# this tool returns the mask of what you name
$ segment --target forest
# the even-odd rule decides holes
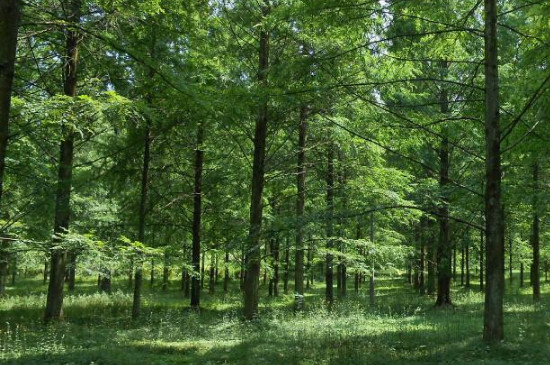
[[[545,158],[550,149],[550,2],[546,0],[321,0],[0,0],[0,362],[12,364],[411,364],[415,363],[550,364],[550,215],[550,161]]]

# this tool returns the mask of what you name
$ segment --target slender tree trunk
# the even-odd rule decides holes
[[[77,254],[73,251],[69,253],[69,257],[68,278],[68,290],[70,291],[74,291],[76,282],[76,264]]]
[[[452,304],[450,293],[450,286],[452,274],[451,269],[451,261],[452,249],[450,240],[449,213],[449,200],[447,190],[449,182],[449,170],[450,166],[449,155],[449,151],[448,130],[446,125],[442,133],[443,137],[441,143],[439,154],[440,160],[440,177],[439,184],[441,193],[441,203],[439,209],[439,221],[440,229],[439,236],[437,269],[438,279],[437,297],[436,306],[443,306]],[[440,96],[441,113],[445,115],[449,113],[447,89],[442,88]],[[447,61],[442,61],[441,66],[443,77],[447,76],[448,66]]]
[[[229,252],[226,248],[225,256],[224,265],[225,263],[224,276],[224,283],[223,287],[224,293],[228,293],[228,289],[230,280],[229,261]]]
[[[166,291],[168,287],[170,275],[170,257],[168,251],[165,251],[164,256],[163,276],[162,287],[162,291]]]
[[[510,277],[510,287],[514,281],[514,273],[513,260],[514,256],[513,245],[512,235],[508,232],[508,274]]]
[[[149,283],[151,288],[153,287],[155,278],[155,263],[154,259],[151,259],[151,263],[150,278],[150,283]]]
[[[465,247],[463,242],[461,250],[461,286],[464,286],[465,282]]]
[[[138,241],[145,244],[145,235],[149,182],[150,154],[150,150],[152,137],[151,132],[151,125],[148,119],[144,132],[144,147],[142,173],[141,186],[138,234]],[[141,294],[143,282],[143,264],[139,258],[136,264],[134,278],[134,290],[132,312],[132,318],[136,319],[140,316],[141,310]]]
[[[520,287],[523,288],[524,286],[524,262],[520,263]]]
[[[288,285],[289,281],[290,255],[289,241],[287,237],[286,241],[285,256],[285,268],[283,280],[283,291],[285,295],[288,294],[289,289]]]
[[[6,289],[8,274],[8,262],[9,254],[8,252],[9,244],[8,240],[2,240],[0,250],[0,296],[4,296],[6,293]]]
[[[295,269],[295,291],[298,295],[303,297],[304,289],[303,283],[304,279],[304,237],[303,216],[305,207],[306,171],[306,157],[307,129],[308,125],[307,120],[307,110],[305,106],[301,106],[300,111],[299,130],[297,162],[297,193],[296,216],[297,221],[296,238]],[[304,303],[302,297],[295,305],[296,309],[303,310],[303,307],[297,307],[297,303]]]
[[[483,230],[480,230],[480,244],[479,261],[479,265],[480,285],[480,291],[483,292],[484,290],[484,269],[485,271],[484,256],[485,251],[484,242],[484,234]]]
[[[420,295],[425,295],[426,290],[425,285],[425,279],[424,275],[425,269],[425,234],[424,229],[425,231],[425,220],[423,216],[420,222],[420,231],[419,235],[420,245],[420,250],[419,255],[420,253],[419,266],[419,291]]]
[[[375,263],[373,258],[372,263],[372,269],[370,278],[369,293],[369,297],[370,305],[373,306],[375,305]],[[374,212],[371,212],[371,230],[370,235],[371,243],[374,244],[375,240],[375,231]]]
[[[427,245],[428,266],[427,269],[428,273],[427,284],[427,294],[430,295],[434,294],[436,290],[436,268],[435,264],[437,259],[436,254],[434,232],[433,225],[434,227],[434,222],[429,219],[427,231],[430,232],[430,239]]]
[[[247,270],[244,286],[244,317],[248,320],[255,319],[258,315],[258,304],[259,296],[258,291],[260,271],[260,248],[262,217],[263,213],[262,199],[264,183],[266,145],[266,139],[268,120],[268,104],[266,98],[260,102],[255,128],[254,143],[254,154],[251,189],[250,222],[247,252],[246,254],[247,262],[246,266]],[[260,26],[260,38],[258,76],[258,83],[261,89],[267,87],[267,80],[269,64],[269,32],[264,28]],[[265,18],[269,15],[270,9],[269,0],[263,0],[261,6],[262,14]]]
[[[466,279],[465,284],[467,288],[470,288],[471,281],[470,262],[470,252],[469,237],[467,242],[466,243],[465,250],[466,258],[465,256],[466,272]]]
[[[214,251],[210,256],[210,260],[209,277],[209,294],[211,294],[211,295],[215,293],[215,259],[216,255]]]
[[[453,245],[453,253],[452,251],[453,262],[452,267],[453,265],[453,273],[452,275],[453,281],[457,281],[457,249],[456,245]]]
[[[7,220],[7,216],[4,212],[3,201],[5,161],[9,136],[9,126],[11,103],[11,98],[14,75],[15,58],[17,45],[17,39],[21,9],[21,0],[2,0],[0,3],[0,45],[0,86],[0,218]],[[7,240],[3,240],[0,252],[0,295],[4,295],[6,287],[8,263],[9,257],[8,251],[9,243]]]
[[[62,124],[63,139],[60,144],[60,154],[58,170],[58,177],[54,218],[54,247],[62,243],[62,235],[68,231],[70,222],[70,203],[74,150],[74,132],[72,127]],[[51,249],[50,272],[47,299],[44,318],[45,323],[63,319],[63,289],[65,278],[65,272],[67,260],[67,251],[63,249]],[[64,94],[70,97],[75,97],[77,93],[77,73],[79,42],[80,36],[74,28],[67,27],[65,31],[66,39],[66,56],[63,67]],[[66,4],[66,21],[71,24],[78,24],[80,20],[80,14],[81,0],[68,0]]]
[[[329,251],[333,249],[333,242],[334,230],[333,226],[334,204],[334,144],[331,140],[328,145],[327,156],[328,164],[326,181],[327,183],[326,199],[327,207],[327,221],[326,226],[327,244],[327,248]],[[325,275],[326,289],[325,293],[326,301],[330,309],[334,301],[333,284],[333,256],[330,252],[326,254],[326,271]]]
[[[541,300],[540,282],[540,224],[538,200],[539,188],[539,165],[537,161],[533,165],[533,202],[532,207],[533,211],[532,234],[531,240],[532,248],[531,280],[533,291],[533,299],[536,303]]]
[[[205,267],[206,253],[204,252],[202,252],[201,259],[200,278],[200,286],[201,290],[204,289],[205,271]]]
[[[485,0],[485,96],[486,104],[485,108],[486,172],[485,200],[486,234],[487,283],[485,295],[483,339],[487,342],[494,342],[502,340],[504,336],[503,323],[504,269],[503,228],[501,202],[501,155],[500,146],[501,134],[500,130],[499,101],[498,53],[497,36],[497,0]]]
[[[192,260],[193,274],[191,278],[191,307],[198,309],[200,306],[200,294],[204,272],[204,258],[203,261],[203,268],[199,276],[201,256],[201,228],[202,206],[202,189],[203,153],[204,128],[203,123],[198,123],[197,130],[195,156],[195,168],[193,201],[194,205],[193,209],[192,240]]]

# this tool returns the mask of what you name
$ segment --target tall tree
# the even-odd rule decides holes
[[[9,136],[9,126],[12,90],[14,75],[17,40],[21,10],[21,0],[7,0],[0,3],[0,44],[3,44],[0,48],[0,219],[5,219],[6,215],[4,211],[2,198],[4,189],[4,174],[7,148]],[[5,286],[7,278],[8,258],[8,242],[3,240],[0,247],[0,296],[5,294]]]
[[[486,170],[485,185],[486,263],[486,286],[484,312],[484,324],[483,337],[485,341],[490,342],[500,341],[504,337],[503,320],[504,268],[504,247],[501,196],[501,155],[500,144],[501,140],[500,121],[499,86],[498,57],[498,38],[497,34],[498,8],[496,0],[485,0],[484,6],[485,24],[485,139],[486,146],[485,157],[485,166]]]
[[[54,218],[54,246],[61,244],[64,236],[69,229],[71,214],[71,196],[75,135],[74,126],[63,123],[62,128],[62,139],[60,146],[57,187]],[[80,35],[76,27],[80,23],[81,9],[81,0],[67,0],[64,4],[65,18],[68,24],[65,29],[66,44],[65,49],[65,58],[63,62],[63,84],[64,94],[74,98],[77,94],[77,69],[79,58],[79,51]],[[44,318],[46,322],[62,319],[63,291],[67,258],[67,252],[65,248],[54,247],[51,252],[50,274],[45,314]]]
[[[248,321],[258,316],[258,305],[259,295],[258,291],[260,271],[261,252],[260,247],[263,210],[262,199],[265,176],[266,141],[268,122],[268,102],[266,95],[262,95],[258,108],[258,114],[255,125],[254,142],[254,153],[252,171],[250,215],[250,222],[246,254],[246,275],[244,285],[244,316]],[[268,81],[269,59],[269,46],[270,34],[266,23],[271,10],[269,0],[263,0],[260,4],[263,20],[260,27],[259,36],[258,72],[257,79],[260,89],[266,89]]]

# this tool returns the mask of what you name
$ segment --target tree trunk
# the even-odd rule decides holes
[[[260,262],[261,258],[260,251],[261,230],[263,210],[262,199],[264,184],[266,145],[266,139],[268,120],[268,101],[265,99],[260,102],[255,128],[254,143],[254,155],[252,172],[250,218],[250,223],[246,256],[247,262],[246,266],[247,272],[244,285],[244,317],[248,320],[255,319],[258,315],[258,304],[259,296],[258,291],[260,271]],[[260,38],[258,76],[258,83],[261,89],[267,87],[267,80],[269,64],[269,33],[264,27],[260,27]],[[263,17],[268,17],[270,10],[269,0],[264,0],[260,5]]]
[[[463,242],[461,250],[461,286],[464,286],[465,282],[465,247]]]
[[[436,268],[435,264],[437,259],[436,256],[435,242],[434,233],[434,229],[432,228],[434,225],[434,221],[430,220],[428,222],[427,232],[429,232],[430,236],[429,242],[427,244],[427,249],[428,265],[427,269],[428,273],[427,282],[427,294],[430,295],[434,294],[436,290]]]
[[[479,261],[479,265],[480,285],[480,291],[483,292],[484,290],[484,272],[485,268],[484,259],[484,254],[485,250],[484,245],[484,234],[483,230],[480,230],[480,244]]]
[[[73,127],[62,124],[62,131],[63,139],[60,144],[60,155],[58,169],[58,177],[54,216],[54,246],[62,245],[62,236],[68,232],[70,221],[70,203],[74,150],[74,134]],[[62,307],[63,303],[63,290],[67,258],[67,251],[61,248],[51,250],[50,274],[44,320],[49,322],[63,319]],[[66,54],[63,63],[64,94],[70,97],[76,97],[77,83],[78,48],[80,36],[74,28],[67,27],[65,31],[66,37]],[[80,20],[80,14],[81,0],[68,0],[65,9],[68,13],[65,18],[69,24],[78,24]]]
[[[299,296],[303,296],[304,292],[304,288],[303,284],[304,278],[304,237],[303,217],[305,206],[306,172],[306,157],[307,129],[308,125],[307,120],[307,110],[305,106],[301,106],[300,111],[299,130],[297,162],[297,193],[296,216],[297,221],[296,236],[295,271],[295,291]],[[303,310],[303,308],[298,308],[295,303],[296,309]],[[301,300],[302,304],[305,301]]]
[[[485,98],[486,102],[485,111],[486,171],[485,201],[486,231],[487,282],[485,295],[483,339],[487,342],[494,342],[502,340],[504,336],[503,323],[504,269],[503,224],[502,220],[503,216],[501,206],[501,158],[500,144],[501,134],[500,130],[499,101],[498,52],[497,39],[497,0],[485,0]]]
[[[327,156],[328,164],[326,181],[327,185],[326,195],[327,213],[326,233],[327,237],[327,249],[330,251],[333,247],[333,241],[334,231],[333,226],[334,204],[334,144],[331,140],[328,145]],[[333,256],[330,252],[326,254],[326,271],[325,275],[326,288],[325,293],[326,301],[330,309],[331,305],[332,306],[334,298],[333,287]]]
[[[465,284],[467,288],[470,288],[471,273],[470,270],[470,252],[469,237],[467,242],[466,243],[465,250],[466,258],[465,256],[466,274],[466,279]]]
[[[211,294],[211,295],[215,293],[215,260],[216,254],[217,253],[213,252],[210,256],[210,260],[209,277],[209,294]]]
[[[538,202],[539,186],[539,165],[536,161],[533,166],[533,203],[532,207],[533,211],[532,236],[531,242],[532,244],[532,253],[531,278],[531,282],[533,290],[533,299],[536,303],[541,300],[540,281],[540,229],[539,206]]]
[[[138,234],[138,241],[145,244],[145,234],[147,210],[147,206],[149,185],[150,153],[151,142],[152,140],[151,123],[148,118],[147,121],[144,132],[144,147],[142,173],[139,215]],[[141,295],[143,280],[143,265],[140,258],[136,263],[134,279],[134,290],[132,312],[132,319],[136,319],[140,316],[141,310]]]
[[[523,262],[521,263],[520,264],[520,287],[523,288],[524,286],[524,266]]]
[[[75,287],[76,279],[76,262],[77,254],[73,251],[69,253],[69,257],[68,278],[68,290],[70,291],[74,291]]]
[[[202,252],[201,259],[200,278],[200,288],[201,290],[204,289],[205,270],[205,266],[206,254],[205,252]]]
[[[447,190],[449,182],[449,170],[450,166],[449,155],[449,149],[448,130],[445,125],[439,153],[440,161],[440,178],[439,182],[441,198],[441,203],[439,209],[439,223],[440,227],[437,257],[437,267],[438,283],[436,305],[443,306],[452,304],[450,293],[450,284],[452,275],[451,268],[451,261],[452,249],[450,240],[449,213],[449,200]],[[442,88],[440,96],[441,113],[445,115],[449,113],[447,89]],[[443,77],[447,76],[448,66],[447,61],[442,61],[441,66]]]
[[[150,283],[149,283],[151,288],[153,287],[155,278],[155,263],[154,259],[151,259],[151,263],[150,278]]]
[[[225,262],[224,277],[224,283],[223,287],[224,293],[227,293],[228,291],[229,284],[230,280],[229,261],[229,252],[227,249],[225,253],[225,257],[224,264]]]
[[[9,134],[9,126],[13,80],[19,23],[21,11],[21,0],[2,0],[0,3],[0,45],[0,86],[0,219],[8,220],[7,214],[5,214],[3,204],[4,178],[5,164]],[[9,245],[7,241],[3,241],[0,256],[0,295],[4,295],[7,278],[7,269],[9,257],[7,250]]]
[[[169,255],[167,251],[165,251],[164,258],[163,274],[162,287],[162,291],[166,291],[168,287],[170,274],[170,259]]]
[[[425,234],[424,230],[425,228],[425,218],[423,217],[420,222],[420,231],[419,235],[420,243],[420,250],[419,255],[420,253],[419,264],[419,291],[420,295],[425,295],[426,290],[425,285],[425,279],[424,275],[425,269]]]
[[[285,256],[285,268],[283,280],[283,291],[285,295],[288,294],[289,273],[290,255],[289,242],[288,238],[286,241]]]
[[[197,310],[200,306],[200,301],[201,281],[205,272],[203,270],[201,275],[199,275],[201,255],[201,229],[202,207],[202,184],[203,156],[204,128],[201,122],[197,127],[195,158],[195,167],[193,204],[192,245],[192,261],[191,263],[194,271],[191,280],[191,300],[190,305]]]
[[[509,238],[508,236],[509,244],[509,278],[510,286],[513,282],[513,241],[511,233],[509,233]]]

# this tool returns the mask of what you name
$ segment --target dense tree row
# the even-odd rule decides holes
[[[62,319],[64,287],[74,290],[79,276],[95,275],[101,290],[110,291],[112,277],[125,277],[134,293],[132,317],[139,318],[144,273],[153,284],[157,269],[161,267],[163,290],[176,276],[192,307],[198,309],[204,285],[212,292],[223,275],[223,290],[228,292],[230,281],[238,280],[243,294],[243,317],[257,318],[263,280],[268,296],[294,293],[296,310],[305,308],[304,292],[316,281],[325,281],[327,306],[346,297],[349,278],[356,292],[368,280],[371,303],[375,300],[375,271],[403,272],[422,295],[434,293],[436,306],[452,305],[451,283],[460,266],[462,285],[472,286],[473,276],[485,294],[484,338],[489,342],[503,338],[503,299],[506,271],[529,271],[535,301],[540,299],[540,275],[549,271],[550,253],[545,245],[546,203],[548,72],[547,18],[550,8],[545,2],[449,1],[261,1],[63,0],[33,1],[7,0],[0,4],[0,203],[2,237],[0,271],[0,294],[4,294],[9,274],[42,273],[48,287],[45,321]]]

